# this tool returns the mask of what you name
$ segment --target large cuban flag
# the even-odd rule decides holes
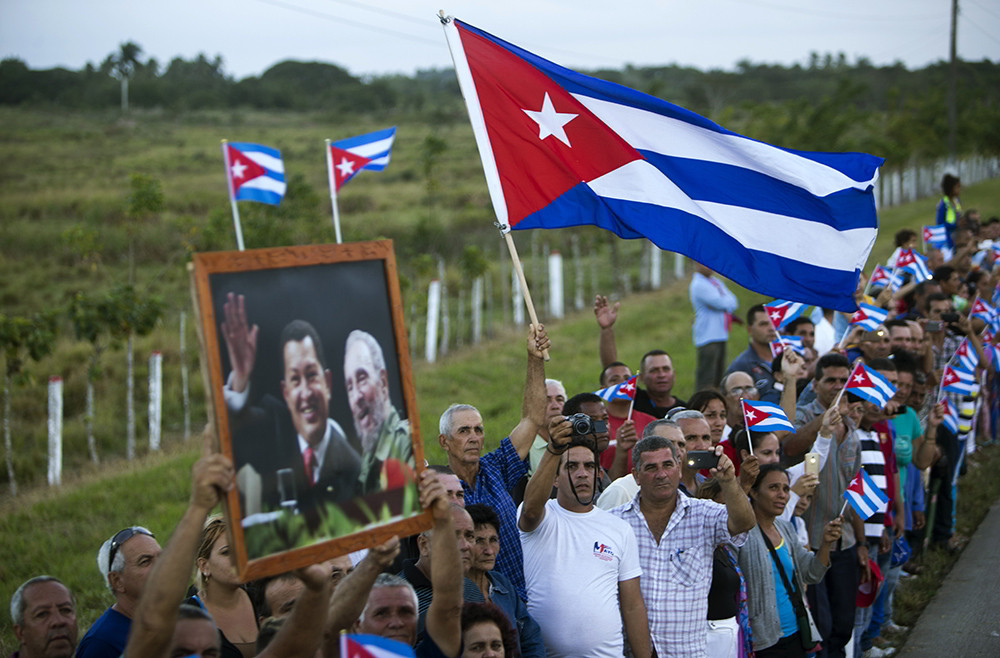
[[[445,19],[445,30],[481,156],[494,209],[501,226],[518,229],[597,225],[625,238],[647,238],[663,249],[682,253],[746,287],[763,294],[851,312],[856,309],[853,293],[878,231],[872,188],[883,160],[866,154],[801,152],[776,147],[743,137],[687,110],[620,85],[576,73],[455,19]]]
[[[237,201],[248,200],[274,205],[279,204],[286,190],[286,185],[283,161],[279,150],[267,146],[251,143],[225,142],[223,147],[231,198]]]

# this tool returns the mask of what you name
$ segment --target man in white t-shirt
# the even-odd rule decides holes
[[[639,584],[640,569],[637,545],[634,534],[625,522],[594,506],[597,460],[593,437],[570,437],[571,427],[566,419],[554,419],[550,424],[550,442],[537,469],[528,483],[518,515],[518,523],[524,554],[524,571],[528,592],[528,611],[539,625],[550,658],[569,657],[620,658],[626,638],[634,655],[645,658],[651,655],[647,615]],[[548,499],[554,482],[557,489],[557,498]]]

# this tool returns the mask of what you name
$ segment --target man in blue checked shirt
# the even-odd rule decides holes
[[[480,503],[492,507],[500,520],[499,535],[501,548],[495,568],[511,580],[522,599],[527,599],[523,567],[523,555],[516,523],[516,507],[510,492],[528,471],[528,456],[531,445],[546,419],[546,398],[543,354],[550,344],[543,326],[534,324],[530,329],[527,345],[528,357],[521,420],[496,449],[482,456],[485,437],[482,416],[474,406],[454,403],[441,416],[439,426],[439,443],[448,455],[448,465],[463,483],[466,504]]]

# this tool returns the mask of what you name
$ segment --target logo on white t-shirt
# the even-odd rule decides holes
[[[598,558],[605,561],[611,561],[615,557],[611,547],[603,543],[595,541],[594,544],[593,555]]]

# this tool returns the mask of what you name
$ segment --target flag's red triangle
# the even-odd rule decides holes
[[[344,658],[375,658],[375,656],[362,645],[352,638],[346,638],[347,654]]]
[[[333,145],[330,146],[332,161],[332,170],[334,179],[335,187],[337,191],[366,165],[372,160],[370,159],[350,152]]]
[[[848,490],[849,490],[861,495],[864,495],[864,485],[862,476],[860,470],[852,480],[848,486]]]
[[[239,150],[231,146],[227,145],[229,164],[229,175],[232,185],[232,189],[234,193],[245,183],[267,173],[266,169],[247,157]]]
[[[461,23],[456,22],[478,95],[508,210],[508,220],[513,227],[525,217],[541,209],[579,183],[590,181],[642,156],[562,87],[526,61],[492,41],[469,31]]]
[[[846,388],[874,387],[874,385],[864,368],[857,367],[847,383]]]

